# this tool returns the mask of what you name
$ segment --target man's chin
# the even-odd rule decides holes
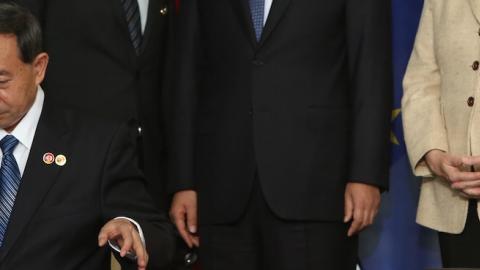
[[[0,112],[0,129],[2,129],[8,132],[10,132],[15,128],[19,121],[11,120],[13,119],[8,119],[2,115]]]

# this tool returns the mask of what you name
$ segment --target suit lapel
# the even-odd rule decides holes
[[[41,117],[39,121],[28,159],[15,202],[14,208],[9,223],[4,243],[1,254],[0,261],[6,256],[34,215],[41,204],[45,196],[57,179],[57,176],[63,167],[54,164],[48,165],[43,162],[43,157],[44,153],[50,152],[54,154],[65,154],[68,159],[67,138],[67,125],[65,121],[64,114],[49,110],[45,105]]]
[[[258,48],[262,47],[265,42],[278,24],[285,13],[290,2],[290,0],[273,0],[272,6],[265,25],[260,42]]]
[[[233,10],[236,15],[240,21],[241,24],[244,31],[252,46],[255,47],[257,46],[257,42],[256,40],[254,28],[251,16],[250,9],[248,4],[248,0],[230,0],[232,5]]]
[[[480,23],[480,4],[479,0],[469,0],[473,14],[478,23]]]
[[[141,50],[141,55],[145,50],[146,46],[148,46],[148,41],[152,33],[152,26],[154,25],[155,21],[157,18],[158,14],[163,7],[162,7],[160,3],[164,1],[156,0],[150,0],[149,3],[147,15],[147,19],[145,28],[142,41]],[[171,10],[167,10],[167,12],[172,12]],[[166,7],[166,2],[165,5]]]

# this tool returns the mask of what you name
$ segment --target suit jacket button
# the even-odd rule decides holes
[[[475,99],[474,97],[469,97],[467,101],[468,106],[471,107],[474,105]]]
[[[472,65],[472,69],[475,70],[475,71],[479,69],[480,63],[479,61],[474,61]]]

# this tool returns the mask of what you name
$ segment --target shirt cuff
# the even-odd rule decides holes
[[[124,219],[130,222],[135,225],[137,229],[142,243],[145,248],[146,248],[146,245],[143,231],[139,223],[132,219],[127,217],[117,217],[113,219],[115,220],[120,219]],[[111,241],[109,240],[108,242],[111,248],[117,252],[120,252],[121,250],[121,249],[117,243],[115,241]]]

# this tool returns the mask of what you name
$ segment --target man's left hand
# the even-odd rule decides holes
[[[371,185],[360,183],[354,183],[352,182],[347,184],[345,194],[345,209],[344,222],[346,223],[352,221],[351,225],[348,231],[348,235],[349,237],[354,235],[373,223],[375,216],[377,215],[380,203],[380,192],[379,188]]]
[[[118,244],[121,249],[120,256],[124,257],[129,251],[137,256],[137,260],[138,270],[146,270],[148,262],[148,255],[145,247],[142,242],[139,234],[134,224],[125,219],[114,219],[105,224],[101,230],[98,237],[98,243],[100,247],[105,246],[109,240],[114,241]]]

